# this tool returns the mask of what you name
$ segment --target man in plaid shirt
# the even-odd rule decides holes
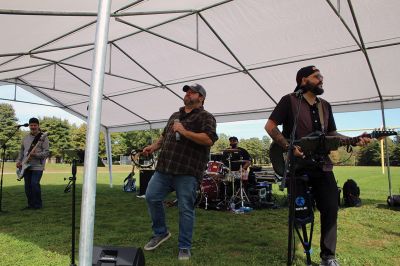
[[[183,260],[188,260],[191,255],[190,250],[191,248],[195,214],[194,208],[196,199],[196,192],[199,181],[202,177],[207,164],[210,148],[218,138],[216,131],[216,121],[212,114],[204,110],[203,106],[206,95],[205,89],[200,84],[184,85],[183,90],[186,93],[184,99],[184,106],[171,115],[161,137],[151,145],[142,150],[145,155],[150,154],[160,149],[156,170],[149,183],[146,192],[146,199],[150,216],[152,220],[153,236],[143,249],[148,250],[153,250],[172,235],[167,228],[165,218],[165,213],[163,202],[167,194],[175,190],[178,201],[179,215],[179,233],[178,244],[179,250],[178,259]]]

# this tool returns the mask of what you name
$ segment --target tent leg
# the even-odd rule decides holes
[[[86,146],[82,195],[80,227],[79,256],[79,266],[92,266],[92,261],[94,226],[95,205],[98,155],[100,126],[104,81],[104,75],[106,59],[106,54],[108,38],[109,24],[111,4],[111,0],[100,0],[98,7],[98,16],[96,28],[95,45],[91,81],[90,102],[89,106],[88,127],[86,138],[87,142]]]

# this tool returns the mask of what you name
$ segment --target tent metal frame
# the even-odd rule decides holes
[[[193,81],[207,79],[213,77],[244,73],[276,104],[276,101],[251,73],[252,71],[271,67],[350,53],[361,52],[363,53],[378,94],[378,99],[364,99],[369,103],[380,103],[383,125],[386,129],[385,121],[384,102],[390,101],[382,95],[372,64],[369,58],[368,50],[388,46],[399,45],[400,42],[366,47],[351,0],[347,1],[357,32],[356,36],[340,15],[340,0],[337,4],[337,8],[328,0],[326,2],[352,37],[358,48],[356,49],[316,56],[304,55],[300,58],[287,61],[283,59],[273,60],[279,63],[268,64],[261,66],[245,66],[201,13],[206,10],[231,2],[233,0],[223,1],[198,10],[180,10],[137,12],[121,12],[143,1],[136,1],[111,13],[111,0],[99,1],[98,13],[90,12],[60,12],[13,10],[0,10],[0,14],[15,15],[44,16],[64,16],[97,17],[97,19],[53,39],[27,52],[17,53],[0,54],[0,58],[5,57],[13,57],[0,64],[3,66],[24,56],[30,56],[36,59],[46,61],[46,63],[33,65],[26,67],[2,70],[0,73],[24,70],[30,70],[12,80],[0,80],[0,81],[20,86],[25,89],[79,117],[87,117],[78,113],[70,107],[76,104],[65,105],[43,91],[50,90],[65,93],[80,95],[69,91],[55,89],[56,71],[57,66],[90,88],[90,95],[80,94],[90,99],[88,120],[87,145],[85,156],[85,172],[82,202],[80,243],[79,248],[79,260],[82,265],[91,265],[96,187],[96,176],[98,141],[100,126],[105,130],[106,145],[110,176],[110,184],[112,184],[111,167],[111,143],[110,134],[122,128],[126,129],[160,127],[164,125],[166,121],[152,121],[137,114],[128,108],[111,99],[114,97],[134,93],[141,90],[161,88],[168,90],[178,98],[183,99],[167,86],[174,85],[183,81],[164,83],[160,80],[144,66],[140,64],[117,44],[118,41],[132,36],[139,33],[145,32],[186,48],[227,66],[231,69],[219,74],[213,73],[197,78],[188,79],[187,81]],[[196,49],[172,39],[153,32],[151,29],[187,17],[195,14],[197,25],[199,18],[203,21],[218,40],[241,67],[241,69],[199,50],[199,39],[197,38]],[[156,81],[159,85],[111,74],[111,63],[108,74],[105,70],[105,64],[107,44],[117,49]],[[102,99],[106,99],[140,118],[144,122],[129,125],[114,127],[106,127],[100,123]],[[69,70],[65,66],[78,67],[64,61],[90,51],[94,51],[92,79],[90,84]],[[46,49],[41,49],[61,39],[93,25],[96,22],[96,42]],[[104,75],[109,75],[141,83],[145,86],[136,91],[135,89],[111,95],[103,95],[103,89]],[[180,15],[147,28],[143,28],[123,20],[122,17],[132,16],[153,15],[156,14],[176,14]],[[22,78],[24,76],[51,66],[54,67],[53,88],[46,88],[33,85]],[[116,20],[139,30],[118,38],[108,41],[108,30],[110,16]],[[85,47],[90,47],[85,50],[58,61],[49,60],[36,55]],[[239,117],[243,114],[253,114],[269,112],[273,110],[259,109],[261,110],[249,110],[242,112],[215,114],[217,118],[230,117]],[[390,197],[392,193],[389,158],[386,140],[385,143]],[[14,101],[25,102],[17,100],[15,87]],[[394,100],[400,102],[400,96]],[[88,103],[87,101],[78,104]],[[80,67],[81,69],[90,70]]]

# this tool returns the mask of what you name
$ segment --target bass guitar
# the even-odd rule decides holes
[[[21,181],[24,176],[25,171],[31,167],[29,166],[31,166],[29,162],[31,158],[32,155],[40,144],[43,143],[44,139],[48,134],[47,132],[43,132],[41,136],[36,144],[32,149],[27,156],[25,156],[21,163],[21,167],[16,169],[17,179],[19,181]]]
[[[316,162],[315,157],[320,156],[327,156],[331,150],[337,150],[341,146],[354,145],[358,142],[360,137],[365,137],[374,139],[389,136],[397,135],[397,131],[389,130],[380,131],[376,130],[368,134],[366,133],[359,136],[346,138],[335,136],[327,136],[320,132],[314,132],[307,136],[295,141],[294,144],[300,147],[305,156],[304,158],[296,158],[296,169],[312,164]],[[272,142],[269,150],[269,157],[276,175],[283,176],[287,157],[287,152],[280,145],[275,142]]]

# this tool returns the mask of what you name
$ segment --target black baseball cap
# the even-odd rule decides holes
[[[297,86],[298,85],[300,85],[303,77],[304,78],[305,78],[316,72],[319,72],[319,68],[318,70],[315,66],[311,65],[312,66],[307,66],[302,68],[298,70],[296,77]]]
[[[199,84],[196,83],[191,85],[186,85],[183,87],[183,91],[186,92],[190,89],[194,91],[199,93],[200,94],[204,97],[206,97],[206,91],[203,86],[202,86]]]

